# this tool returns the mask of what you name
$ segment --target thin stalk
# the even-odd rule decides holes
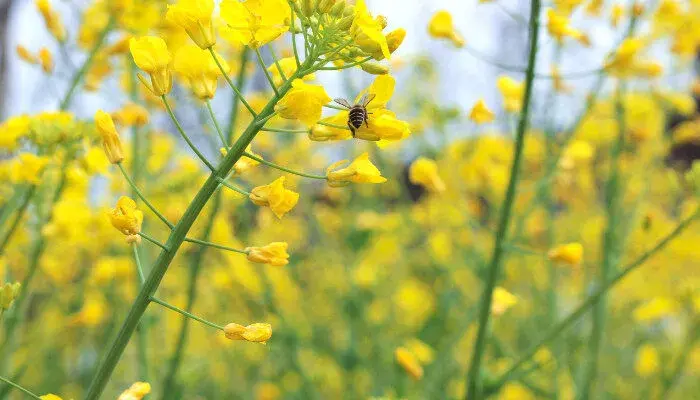
[[[134,301],[130,310],[117,335],[99,366],[94,376],[87,393],[86,400],[95,400],[100,397],[133,333],[137,325],[147,308],[151,298],[157,289],[175,255],[193,224],[210,198],[218,188],[221,180],[229,174],[234,165],[242,156],[245,149],[255,137],[261,127],[260,121],[273,113],[279,97],[275,97],[268,103],[242,134],[221,162],[216,170],[212,172],[188,207],[180,220],[171,233],[165,245],[167,249],[162,251],[157,258],[142,288]],[[290,84],[286,83],[280,89],[281,96],[290,89]],[[294,77],[301,77],[303,68],[295,73]]]
[[[218,249],[230,251],[242,254],[247,254],[246,250],[242,250],[231,247],[210,242],[203,240],[196,239],[192,238],[185,238],[184,241]]]
[[[330,127],[338,129],[350,130],[347,126],[343,126],[325,122],[321,121],[319,121],[318,124],[321,125]]]
[[[100,33],[88,56],[80,68],[74,75],[69,86],[69,88],[64,97],[60,103],[59,108],[61,110],[65,110],[69,107],[78,86],[89,69],[96,55],[102,46],[107,35],[112,29],[116,22],[114,18],[110,18],[109,21],[105,27]]]
[[[177,130],[188,145],[192,150],[198,157],[212,172],[216,169],[197,148],[192,142],[189,137],[184,130],[176,117],[165,95],[162,95],[161,98],[171,119],[175,125]]]
[[[347,108],[340,106],[339,106],[332,104],[325,104],[327,105],[322,106],[327,108],[334,109],[343,111],[347,111]]]
[[[164,223],[172,230],[175,226],[164,216],[152,205],[138,188],[135,182],[134,182],[126,171],[121,162],[117,164],[117,165],[122,174],[132,188],[132,192],[141,199],[154,214]]]
[[[166,308],[181,314],[186,317],[195,320],[213,328],[224,331],[223,327],[199,317],[198,317],[193,314],[172,305],[166,302],[160,300],[155,297],[151,297],[149,301],[154,302]]]
[[[28,207],[31,201],[36,190],[36,186],[32,184],[24,194],[20,206],[16,212],[14,217],[10,224],[8,229],[3,233],[0,239],[0,256],[4,253],[5,248],[13,234],[16,230]]]
[[[133,243],[132,246],[134,257],[139,285],[142,285],[145,280],[145,276],[144,275],[142,266],[138,252],[138,245],[135,243]]]
[[[617,139],[612,147],[610,157],[610,171],[605,188],[607,225],[603,238],[603,250],[599,280],[599,285],[602,285],[609,280],[620,255],[620,243],[619,232],[621,205],[620,160],[624,147],[626,126],[624,108],[624,83],[620,82],[618,88],[615,101],[616,119],[618,131]],[[585,370],[581,392],[580,400],[588,400],[595,393],[594,383],[597,379],[600,357],[600,350],[602,346],[607,309],[606,302],[606,296],[602,295],[593,310],[593,322],[588,342],[588,358]]]
[[[294,56],[297,67],[297,71],[300,67],[301,63],[298,52],[296,40],[296,34],[293,32],[289,32],[291,33],[291,37]],[[291,24],[295,24],[295,12],[294,7],[290,7],[291,13],[291,17],[290,21]]]
[[[164,247],[166,246],[155,239],[143,232],[139,232],[138,234],[143,238],[152,243],[165,250],[167,250],[167,247]]]
[[[688,357],[692,354],[692,350],[695,344],[700,338],[700,319],[697,319],[691,326],[686,335],[686,337],[674,365],[671,369],[669,374],[663,377],[663,381],[661,394],[661,398],[671,398],[670,394],[676,383],[683,374],[683,370],[688,360]]]
[[[304,130],[298,129],[293,129],[273,128],[262,128],[261,131],[269,132],[282,133],[288,133],[292,134],[301,133],[309,133],[308,129]]]
[[[212,56],[225,79],[238,98],[248,110],[253,117],[257,117],[257,114],[250,105],[245,99],[240,90],[232,81],[228,74],[223,67],[218,59],[215,52],[214,53],[213,47],[210,47],[209,50]]]
[[[165,376],[162,387],[162,393],[161,400],[167,400],[172,398],[171,393],[174,387],[179,367],[182,362],[184,354],[184,350],[187,343],[189,331],[189,318],[183,317],[181,323],[175,348],[168,363]],[[203,245],[193,254],[190,265],[190,273],[187,292],[186,311],[191,312],[194,306],[197,296],[197,284],[207,247]],[[202,241],[209,241],[214,224],[221,207],[222,199],[222,195],[221,191],[217,191],[214,197],[212,209],[205,226],[202,236]],[[238,117],[238,109],[239,103],[234,94],[232,101],[232,109],[229,116],[228,127],[224,141],[227,148],[233,136],[233,130]],[[239,65],[240,71],[237,80],[237,86],[240,90],[245,82],[245,72],[248,61],[248,49],[246,46],[242,51]]]
[[[506,240],[513,206],[516,195],[519,178],[521,161],[529,119],[530,106],[533,88],[539,29],[540,0],[532,0],[530,11],[529,38],[530,42],[528,63],[522,109],[516,134],[516,140],[510,179],[501,211],[491,262],[487,272],[485,286],[480,299],[480,307],[478,317],[479,325],[471,361],[467,376],[467,399],[481,399],[481,363],[485,350],[493,291],[499,278]]]
[[[250,193],[236,186],[229,183],[224,179],[218,179],[219,183],[224,186],[238,193],[247,197],[250,196]]]
[[[209,100],[206,100],[206,103],[207,109],[214,125],[217,133],[221,141],[224,148],[228,148],[228,144],[219,125],[219,124]]]
[[[287,78],[279,62],[279,58],[277,56],[275,50],[274,52],[274,47],[270,42],[268,45],[268,49],[272,58],[273,59],[277,69],[283,81],[287,81]]]
[[[305,173],[293,170],[271,162],[263,159],[263,158],[254,155],[246,152],[244,152],[244,156],[248,158],[252,159],[270,167],[292,174],[308,178],[321,180],[325,180],[328,178],[325,176]]]
[[[602,298],[606,293],[620,282],[624,278],[666,247],[672,241],[700,217],[700,207],[697,207],[693,214],[683,220],[667,235],[648,250],[631,262],[623,267],[612,279],[607,282],[581,304],[564,319],[546,333],[534,344],[520,356],[516,362],[491,385],[491,389],[494,390],[502,386],[515,372],[532,359],[539,349],[548,344],[556,338],[565,330],[571,326]]]
[[[11,386],[19,390],[28,396],[38,400],[42,400],[41,399],[40,397],[29,390],[18,384],[13,382],[8,379],[3,377],[4,376],[0,376],[0,381],[2,381]]]

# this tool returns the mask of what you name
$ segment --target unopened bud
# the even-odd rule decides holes
[[[314,12],[316,7],[317,1],[318,0],[302,0],[302,12],[306,17],[310,17]]]
[[[375,75],[384,75],[389,73],[389,68],[383,65],[373,61],[368,61],[360,65],[362,70],[368,73]]]
[[[337,17],[339,17],[343,15],[346,7],[346,4],[344,0],[338,0],[331,8],[329,12],[332,16]]]
[[[343,16],[354,16],[354,6],[352,5],[346,4],[346,6],[343,11]]]
[[[350,28],[352,25],[354,20],[354,16],[350,14],[350,16],[343,17],[338,23],[338,28],[342,30],[346,30]]]
[[[643,4],[636,2],[633,6],[632,12],[633,16],[637,17],[641,17],[644,13],[645,12],[645,8]]]
[[[388,21],[386,17],[381,15],[378,15],[375,19],[381,27],[383,29],[387,27],[388,23]]]
[[[328,13],[335,4],[337,0],[321,0],[318,4],[318,11],[321,13]]]

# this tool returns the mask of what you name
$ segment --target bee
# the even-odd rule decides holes
[[[338,98],[334,99],[334,101],[349,110],[347,125],[351,132],[353,137],[355,138],[356,130],[360,128],[364,122],[367,128],[368,126],[369,115],[373,114],[367,111],[367,107],[371,101],[375,98],[375,94],[364,94],[356,105],[351,105],[346,99]]]

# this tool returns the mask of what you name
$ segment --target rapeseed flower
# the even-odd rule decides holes
[[[428,30],[431,36],[438,39],[447,39],[451,41],[455,47],[462,48],[465,43],[463,36],[456,30],[453,24],[453,20],[451,14],[447,11],[442,10],[433,15],[433,16],[429,23]]]
[[[111,225],[122,233],[127,236],[127,241],[131,243],[135,241],[138,242],[139,237],[138,234],[140,233],[143,220],[143,215],[142,211],[138,210],[135,202],[130,197],[123,196],[118,199],[116,207],[109,213]]]
[[[253,48],[258,48],[276,39],[289,29],[289,19],[291,15],[289,11],[289,6],[285,0],[248,0],[244,1],[232,0],[223,0],[220,6],[220,15],[227,25],[227,32],[235,41]]]
[[[568,243],[556,247],[550,250],[547,255],[550,260],[554,262],[562,263],[567,264],[571,266],[577,266],[581,263],[583,256],[583,246],[579,243]]]
[[[212,15],[215,5],[213,0],[178,0],[178,2],[172,5],[168,5],[168,10],[166,14],[166,19],[171,22],[183,28],[196,45],[203,49],[207,49],[213,46],[216,42],[216,38],[212,21]]]
[[[432,160],[422,157],[420,157],[412,163],[409,169],[409,179],[413,184],[420,185],[433,192],[443,192],[446,190],[446,186],[439,174],[437,164]]]
[[[245,249],[247,255],[247,259],[252,262],[265,264],[269,264],[273,266],[284,266],[288,264],[289,255],[287,251],[288,244],[285,242],[274,242],[262,247],[249,247]]]
[[[481,124],[491,122],[495,119],[495,115],[486,105],[483,99],[480,99],[472,108],[469,115],[470,119],[478,124]]]
[[[515,113],[520,112],[522,105],[522,101],[524,94],[524,83],[515,81],[515,80],[507,76],[500,76],[497,81],[497,87],[503,97],[504,107],[506,111]]]
[[[172,57],[164,40],[159,37],[151,36],[145,36],[138,38],[131,38],[129,43],[130,51],[135,62],[138,67],[150,75],[151,82],[150,86],[141,75],[138,75],[143,84],[156,96],[161,96],[169,93],[172,87],[172,77],[169,66],[172,60]]]
[[[386,178],[382,177],[380,171],[373,165],[369,159],[368,153],[363,153],[347,166],[343,168],[338,168],[349,162],[346,160],[338,161],[327,168],[327,176],[328,184],[333,187],[337,187],[344,186],[350,183],[381,183],[386,182]]]
[[[356,45],[368,54],[373,54],[389,59],[391,54],[387,41],[387,37],[381,32],[384,28],[381,18],[374,18],[369,12],[364,0],[358,0],[354,8],[354,17],[352,23],[351,31]]]
[[[299,194],[284,187],[284,183],[286,178],[283,176],[278,178],[270,184],[256,187],[252,189],[249,198],[254,204],[265,207],[269,207],[278,218],[280,218],[290,211],[297,203],[299,199]]]
[[[194,95],[201,100],[208,100],[214,98],[218,83],[218,79],[221,75],[221,71],[213,58],[208,51],[199,48],[195,46],[184,46],[179,49],[175,55],[173,66],[174,71],[186,79]],[[225,71],[231,70],[228,65],[221,56],[217,55],[218,59]]]
[[[412,378],[416,380],[420,380],[423,376],[424,372],[422,367],[420,363],[416,357],[412,352],[407,349],[403,347],[398,347],[395,351],[395,357],[396,361]]]
[[[112,118],[109,114],[101,110],[98,110],[95,115],[95,123],[101,137],[104,151],[111,164],[117,164],[124,160],[124,155],[120,138]]]
[[[323,106],[332,100],[321,85],[314,85],[308,84],[299,79],[295,79],[292,83],[292,87],[280,101],[276,104],[275,109],[283,119],[297,119],[308,126],[312,126],[318,122],[321,118]]]
[[[225,337],[231,340],[243,340],[251,342],[256,342],[265,344],[272,336],[272,329],[270,323],[255,323],[247,326],[243,326],[235,323],[229,323],[224,328]]]

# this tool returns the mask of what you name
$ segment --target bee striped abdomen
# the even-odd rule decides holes
[[[356,129],[359,129],[364,122],[365,125],[368,117],[366,108],[362,106],[356,105],[351,108],[348,115],[348,121],[351,126]]]

